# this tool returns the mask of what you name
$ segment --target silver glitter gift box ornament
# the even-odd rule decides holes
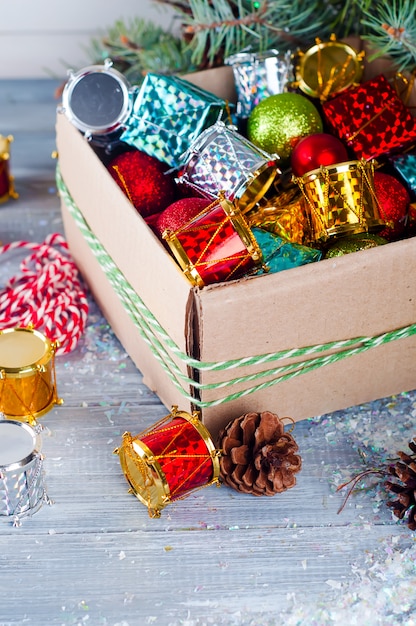
[[[261,53],[241,52],[226,58],[224,62],[232,67],[237,95],[236,117],[243,119],[248,118],[253,108],[268,96],[283,93],[286,89],[287,84],[294,80],[292,55],[290,51],[282,52],[272,49]]]

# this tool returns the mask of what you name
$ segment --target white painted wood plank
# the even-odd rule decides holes
[[[173,11],[167,7],[162,8],[151,0],[123,0],[119,3],[102,2],[98,0],[90,0],[86,2],[75,0],[69,3],[58,3],[53,0],[38,0],[24,3],[24,11],[21,2],[7,2],[3,0],[0,4],[1,17],[0,24],[0,78],[65,77],[68,67],[78,69],[90,63],[92,58],[86,52],[90,47],[92,38],[100,38],[119,18],[127,21],[139,17],[160,25],[167,29],[176,27],[177,21],[172,19]]]
[[[139,17],[157,22],[169,26],[173,12],[167,5],[163,7],[152,0],[122,0],[118,3],[106,2],[99,0],[73,0],[67,3],[58,3],[54,0],[33,0],[23,3],[22,1],[8,2],[1,0],[0,5],[1,12],[0,33],[38,32],[42,34],[50,33],[87,32],[92,32],[110,25],[119,19],[129,19],[133,17]]]

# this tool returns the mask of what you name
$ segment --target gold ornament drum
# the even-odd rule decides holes
[[[210,199],[216,199],[222,191],[229,200],[238,202],[239,208],[243,212],[250,210],[255,204],[267,191],[280,171],[277,167],[278,156],[269,154],[256,146],[232,127],[227,127],[223,122],[219,121],[206,130],[194,141],[189,150],[184,156],[184,165],[178,178],[178,182],[195,190],[201,195]]]
[[[6,202],[10,198],[16,199],[18,196],[14,188],[14,179],[10,173],[10,145],[14,139],[12,135],[5,137],[0,134],[0,203]]]
[[[27,423],[11,420],[4,420],[0,414],[0,515],[12,518],[14,526],[18,526],[22,517],[33,514],[39,509],[43,502],[51,503],[46,494],[43,478],[43,458],[41,454],[41,441],[39,433]]]
[[[380,218],[379,206],[374,187],[374,163],[361,160],[343,162],[326,167],[322,166],[305,174],[301,177],[294,177],[293,181],[298,184],[305,198],[309,212],[312,231],[312,241],[317,243],[324,242],[333,237],[348,235],[356,233],[375,232],[382,230],[385,226],[385,222]]]
[[[0,331],[0,410],[6,418],[36,424],[36,419],[50,410],[54,404],[62,404],[62,400],[57,397],[54,359],[57,345],[38,331],[31,328],[13,328]]]
[[[337,94],[360,82],[363,72],[365,51],[358,51],[346,43],[338,40],[333,33],[328,42],[323,42],[317,37],[315,45],[311,47],[305,52],[297,52],[298,63],[295,69],[296,77],[295,85],[308,96],[324,101]]]
[[[148,508],[148,513],[151,518],[160,517],[160,512],[168,503],[188,497],[189,493],[212,484],[219,484],[220,467],[219,462],[220,451],[215,448],[208,431],[200,420],[197,412],[190,414],[173,407],[171,413],[150,428],[133,437],[129,432],[124,433],[121,446],[114,452],[119,455],[121,467],[134,495]]]

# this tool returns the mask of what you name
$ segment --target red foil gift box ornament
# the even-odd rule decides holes
[[[380,74],[374,78],[363,83],[329,100],[322,105],[324,117],[332,132],[342,140],[353,150],[357,158],[368,160],[396,153],[405,147],[416,143],[416,120],[411,114],[409,109],[400,98],[394,88],[387,80],[384,75]]]
[[[221,195],[219,199],[210,204],[199,213],[185,223],[175,231],[165,230],[162,235],[187,278],[195,286],[202,287],[206,285],[238,278],[246,274],[262,261],[262,255],[261,250],[251,230],[239,209],[232,202]]]

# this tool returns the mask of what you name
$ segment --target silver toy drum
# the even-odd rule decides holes
[[[43,458],[40,451],[41,443],[39,432],[26,423],[2,419],[0,413],[0,515],[12,517],[14,525],[19,525],[21,517],[34,514],[44,502],[50,502],[46,495],[43,479]]]
[[[131,112],[133,101],[133,94],[134,90],[124,76],[112,67],[111,59],[107,59],[103,65],[93,65],[84,68],[75,73],[70,70],[68,80],[65,85],[62,96],[62,104],[59,110],[89,139],[102,137],[107,138],[122,130]]]
[[[219,121],[203,132],[193,143],[184,157],[184,166],[178,178],[178,182],[190,187],[209,199],[217,199],[222,192],[230,201],[237,201],[239,209],[244,213],[249,210],[262,198],[273,182],[277,174],[281,173],[277,166],[278,156],[269,154],[253,144],[233,128],[226,126],[223,122]]]
[[[266,97],[282,93],[286,90],[288,84],[294,80],[292,52],[280,52],[274,48],[261,53],[240,52],[225,59],[225,64],[232,66],[237,95],[237,105],[236,112],[238,117],[248,118],[253,108]]]

